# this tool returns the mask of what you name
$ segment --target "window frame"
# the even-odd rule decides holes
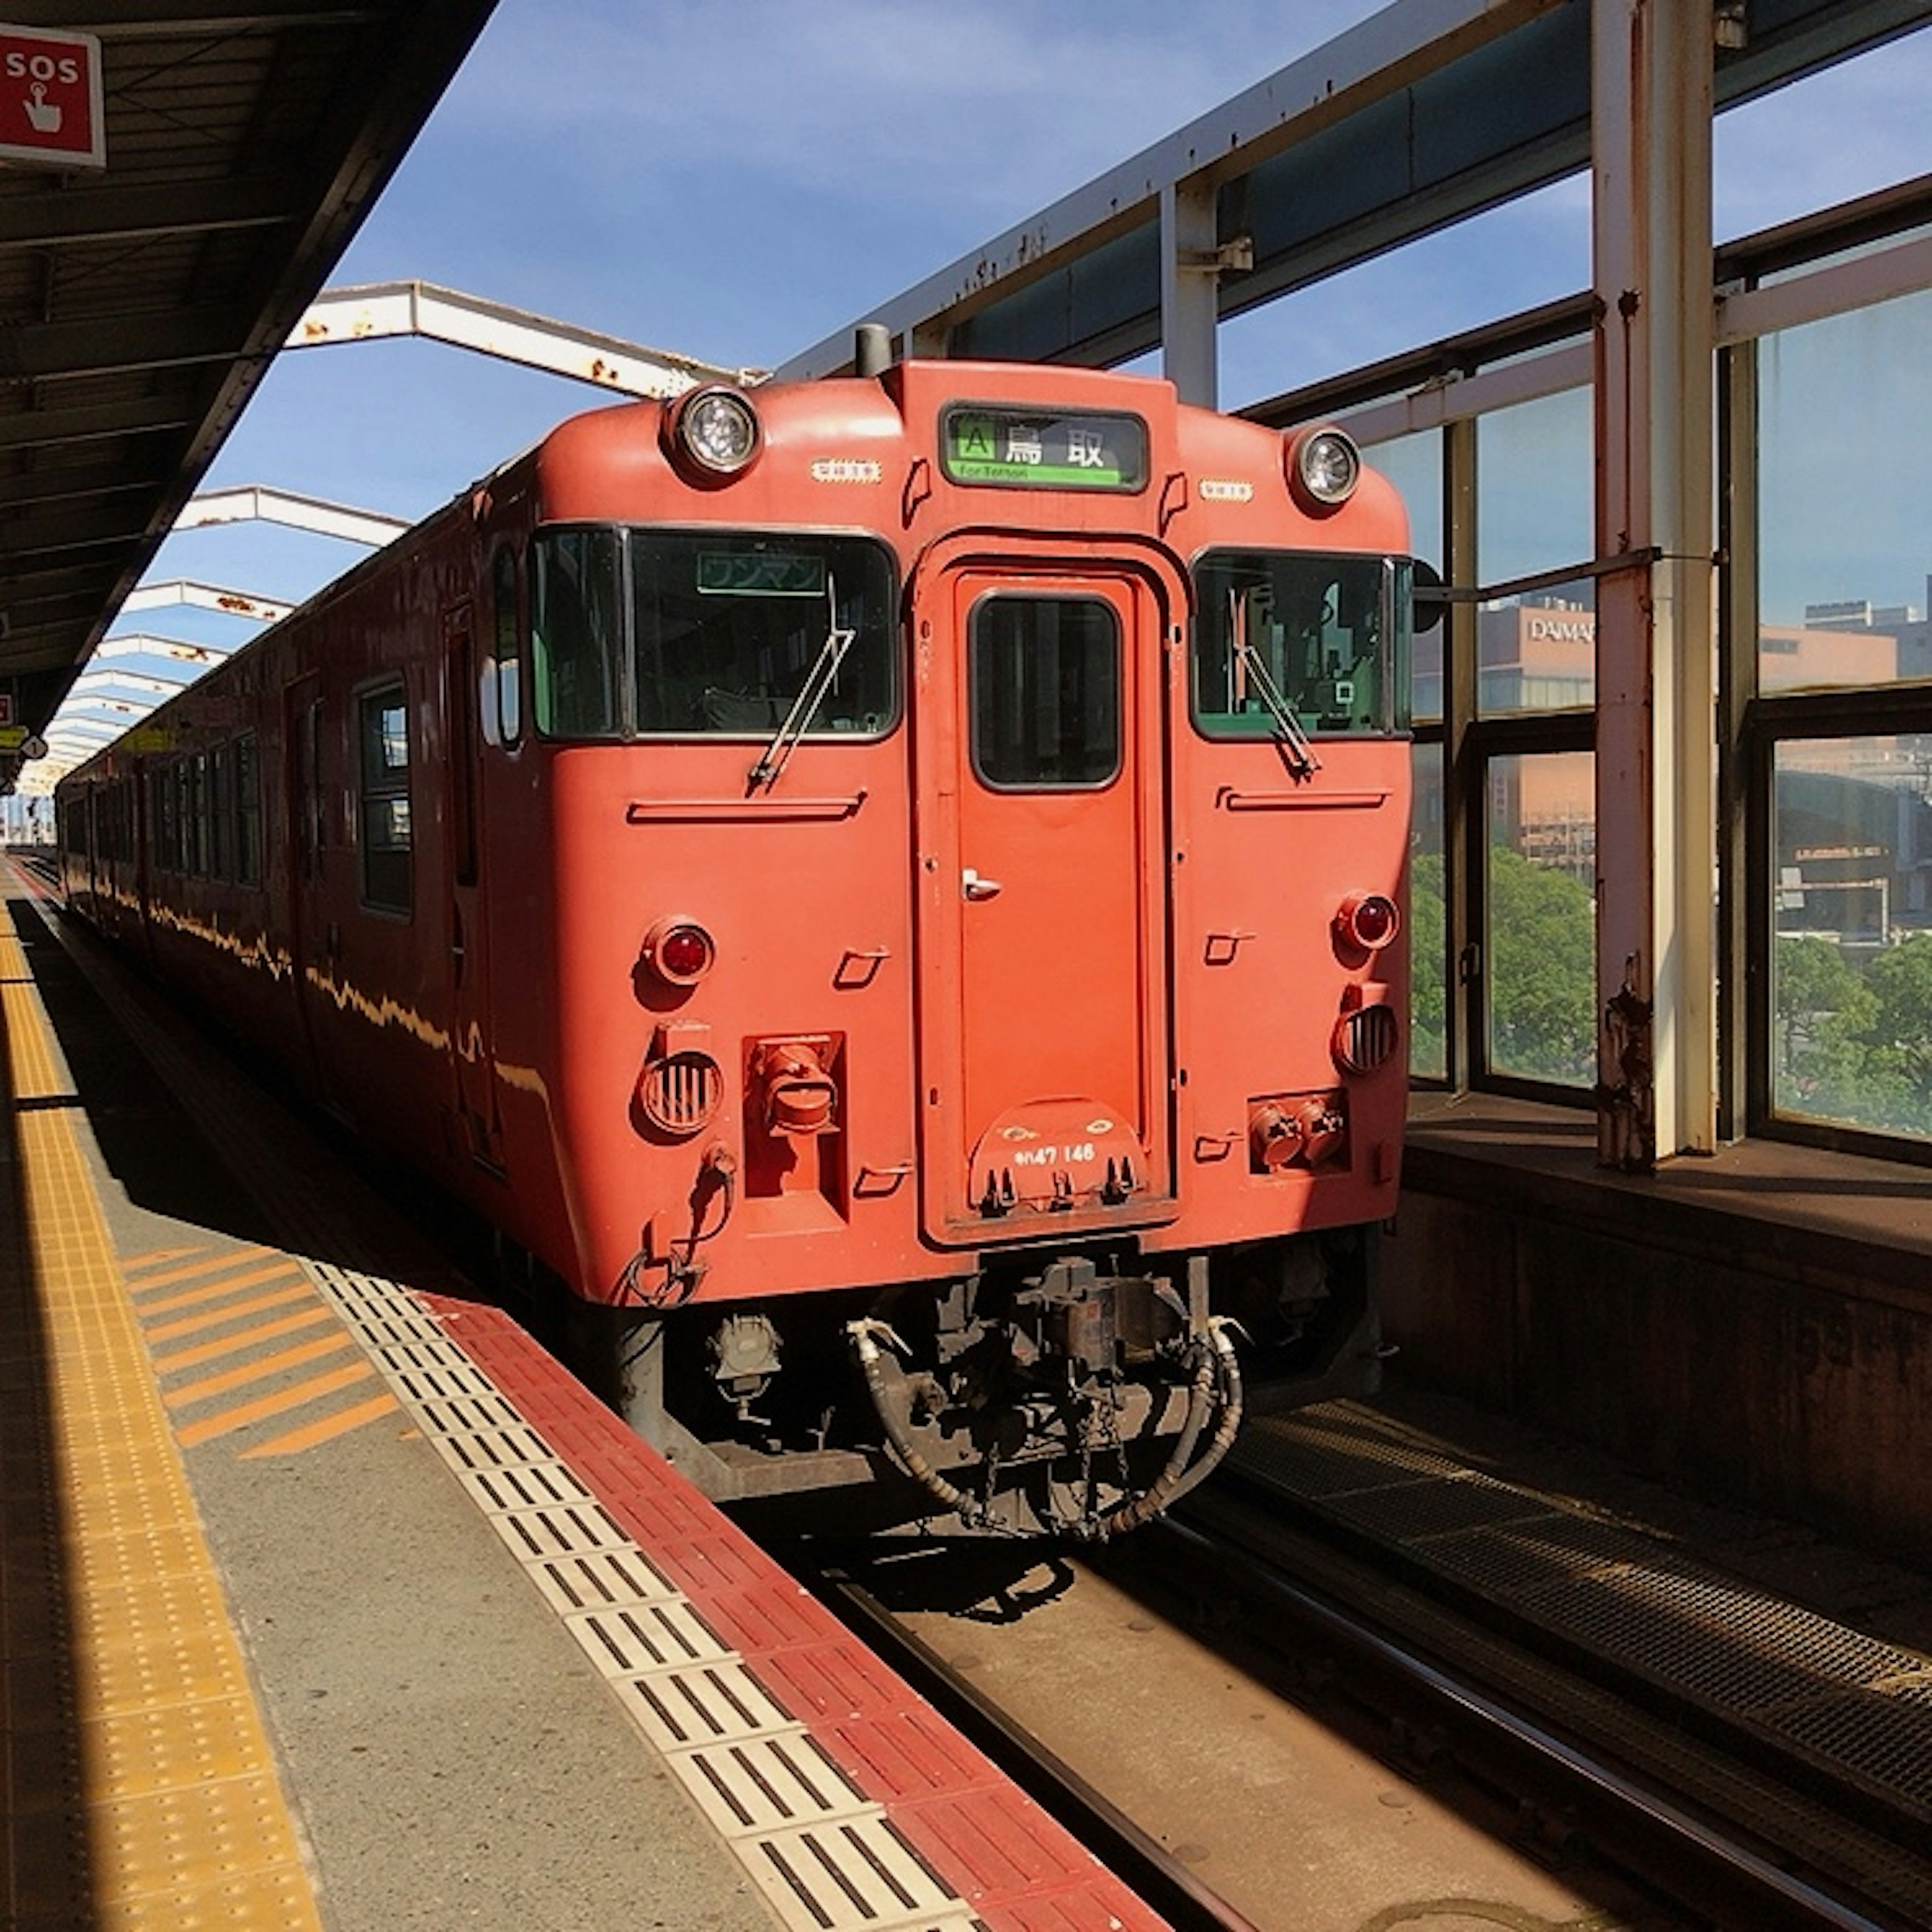
[[[412,775],[416,760],[407,679],[398,673],[357,685],[351,694],[356,722],[356,841],[358,854],[358,904],[366,911],[406,924],[414,918],[416,875]],[[406,835],[399,844],[380,849],[383,856],[400,852],[404,862],[395,868],[404,880],[400,890],[380,890],[371,874],[370,861],[380,854],[370,838],[371,804],[389,805],[400,797],[406,808]],[[369,725],[371,709],[393,698],[402,716],[404,759],[400,767],[387,767],[371,782]]]
[[[1130,731],[1127,634],[1118,607],[1108,598],[1090,592],[1001,589],[988,590],[976,598],[968,615],[964,670],[967,698],[964,723],[969,766],[976,782],[989,791],[1006,796],[1104,793],[1120,783],[1127,767]],[[1105,612],[1110,627],[1112,650],[1114,743],[1112,768],[1105,778],[1068,782],[1034,778],[1018,782],[990,777],[982,762],[980,721],[980,626],[982,614],[992,604],[1080,604]]]

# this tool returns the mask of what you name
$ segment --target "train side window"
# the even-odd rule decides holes
[[[617,620],[616,532],[598,528],[542,532],[532,547],[531,642],[535,720],[538,730],[548,736],[581,739],[612,736],[621,727],[617,700],[620,626]]]
[[[208,858],[210,875],[220,880],[232,878],[232,830],[234,805],[233,758],[232,746],[217,746],[208,757]]]
[[[326,802],[322,777],[322,704],[317,699],[308,704],[300,712],[296,727],[297,792],[296,827],[298,871],[304,881],[319,883],[323,875],[323,856],[326,846]]]
[[[237,883],[246,886],[259,886],[262,880],[262,805],[256,741],[253,732],[241,734],[233,745],[235,831],[234,876]]]
[[[514,552],[507,545],[497,551],[494,564],[494,620],[491,652],[495,689],[496,725],[502,745],[514,748],[521,736],[520,639],[517,563]]]
[[[410,791],[410,749],[404,688],[399,682],[363,694],[359,701],[360,781],[360,823],[364,903],[385,910],[408,914],[412,908],[412,832]]]
[[[982,598],[972,610],[969,633],[968,676],[973,769],[993,789],[1096,789],[1116,778],[1122,766],[1121,642],[1118,616],[1112,604],[1094,598],[996,596]]]

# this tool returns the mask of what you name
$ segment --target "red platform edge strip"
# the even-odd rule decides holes
[[[1164,1921],[862,1645],[823,1606],[501,1311],[417,1291],[452,1340],[510,1400],[724,1643],[736,1651],[772,1699],[808,1731],[859,1790],[883,1807],[902,1838],[993,1932],[1172,1932]]]

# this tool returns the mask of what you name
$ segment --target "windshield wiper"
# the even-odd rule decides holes
[[[1234,651],[1249,683],[1260,698],[1275,724],[1276,736],[1294,776],[1306,778],[1321,766],[1306,730],[1273,677],[1261,655],[1251,646],[1246,637],[1246,607],[1238,591],[1229,592],[1232,638]]]
[[[827,598],[830,626],[806,680],[787,715],[748,776],[748,788],[752,790],[772,784],[786,765],[794,748],[810,726],[836,680],[844,656],[856,636],[856,628],[840,627],[836,621],[836,584],[828,578]]]

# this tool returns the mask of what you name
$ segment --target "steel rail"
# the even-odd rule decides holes
[[[1198,1580],[1204,1564],[1226,1574],[1238,1571],[1240,1589],[1318,1636],[1325,1646],[1392,1679],[1412,1698],[1475,1728],[1491,1751],[1509,1761],[1518,1780],[1534,1775],[1558,1786],[1570,1805],[1588,1804],[1594,1822],[1582,1827],[1590,1840],[1651,1886],[1668,1887],[1684,1904],[1714,1915],[1719,1924],[1760,1932],[1907,1932],[1904,1921],[1873,1916],[1775,1863],[1669,1797],[1520,1713],[1281,1571],[1266,1558],[1227,1535],[1167,1518],[1151,1534],[1173,1546],[1173,1561]],[[1197,1518],[1226,1507],[1220,1502],[1190,1510]]]
[[[980,1692],[858,1582],[794,1564],[792,1568],[844,1622],[886,1656],[888,1662],[1018,1786],[1084,1844],[1124,1882],[1180,1932],[1260,1932],[1260,1928],[1206,1886],[1184,1864],[1078,1773]]]

